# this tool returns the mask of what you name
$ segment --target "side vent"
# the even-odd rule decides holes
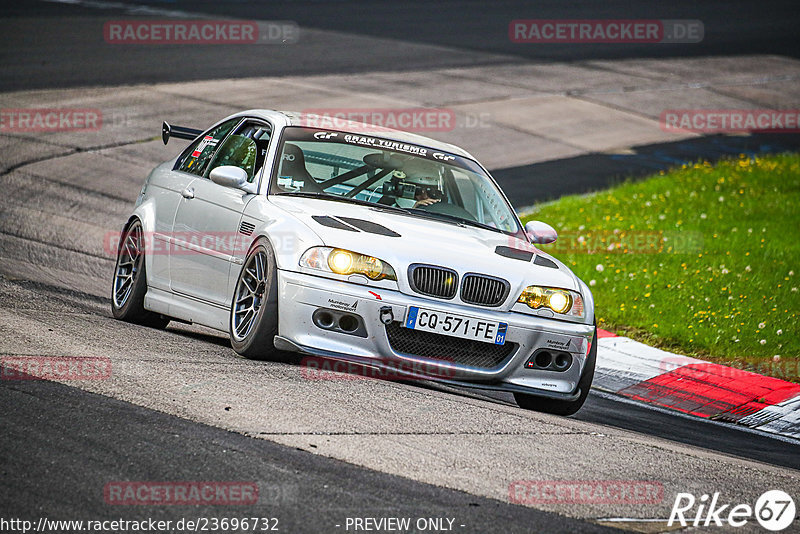
[[[252,235],[252,234],[255,229],[255,225],[251,223],[243,221],[242,221],[240,225],[239,232],[243,234],[248,236]]]

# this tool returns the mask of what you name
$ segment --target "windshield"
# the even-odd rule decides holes
[[[297,127],[285,128],[279,150],[280,162],[271,183],[270,194],[333,195],[337,200],[365,202],[389,208],[401,208],[418,216],[436,216],[513,234],[521,232],[516,216],[494,183],[474,161],[460,156],[420,146],[369,136]]]

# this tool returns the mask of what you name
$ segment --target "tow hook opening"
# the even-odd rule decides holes
[[[388,325],[394,321],[392,307],[388,306],[382,306],[379,311],[379,316],[380,320],[384,325]]]

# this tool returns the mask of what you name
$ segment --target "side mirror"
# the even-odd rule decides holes
[[[248,176],[246,171],[236,166],[225,165],[214,168],[209,174],[209,178],[215,183],[222,186],[234,188],[241,188],[248,183],[247,180]]]
[[[525,226],[525,231],[533,244],[547,244],[555,242],[557,239],[557,233],[553,227],[541,221],[530,221]]]

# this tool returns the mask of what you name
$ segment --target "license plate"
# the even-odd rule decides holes
[[[406,328],[431,332],[500,345],[504,345],[508,323],[487,321],[471,317],[420,308],[413,306],[408,309],[408,314],[404,324]]]

